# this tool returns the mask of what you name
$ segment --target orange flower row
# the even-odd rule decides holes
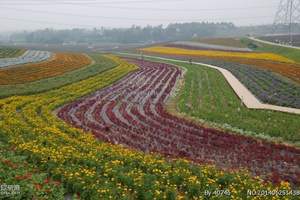
[[[57,53],[52,59],[44,62],[27,64],[19,66],[15,66],[8,68],[0,70],[0,85],[20,84],[24,83],[57,76],[91,64],[91,59],[87,56],[83,54],[69,53]]]

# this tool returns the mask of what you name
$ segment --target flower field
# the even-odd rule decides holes
[[[243,58],[222,57],[217,57],[219,58],[214,58],[216,59],[225,61],[233,63],[237,63],[249,65],[255,67],[262,69],[270,70],[271,71],[282,75],[289,78],[294,81],[300,83],[300,65],[296,63],[287,63],[277,62],[266,60],[253,59]],[[197,47],[193,47],[186,45],[182,45],[170,43],[171,44],[168,44],[164,45],[170,47],[175,47],[187,49],[194,49]],[[229,48],[224,51],[231,51],[234,50]],[[197,60],[196,56],[195,59]]]
[[[176,97],[172,98],[167,107],[169,112],[176,115],[180,112],[179,117],[189,118],[190,120],[199,122],[206,125],[228,130],[242,134],[266,139],[277,142],[282,141],[300,147],[300,134],[294,134],[300,132],[299,116],[285,113],[260,110],[249,109],[242,104],[240,99],[237,96],[221,73],[213,69],[204,66],[194,65],[178,62],[174,62],[151,58],[150,61],[165,62],[183,67],[186,72],[183,79],[180,84],[180,89],[177,93]]]
[[[252,65],[244,64],[240,64],[235,62],[225,61],[217,59],[193,57],[193,61],[198,62],[214,65],[228,70],[242,82],[259,100],[265,103],[270,104],[287,107],[300,108],[300,85],[296,82],[292,81],[287,78],[274,73],[272,73],[268,70],[259,68]],[[180,59],[187,60],[191,58],[191,57],[183,56],[166,55],[162,57]],[[161,56],[160,54],[157,55]]]
[[[223,58],[222,60],[230,62],[233,62],[247,65],[266,70],[271,71],[286,77],[300,84],[300,65],[295,63],[295,64],[286,63],[274,62],[270,61],[266,61],[250,59],[244,59],[234,58],[236,59],[228,58],[229,59]]]
[[[14,85],[15,84],[9,85],[0,85],[0,98],[3,98],[16,95],[28,95],[35,94],[40,92],[44,92],[64,86],[79,81],[89,78],[98,74],[104,71],[112,68],[116,66],[116,63],[112,60],[100,54],[88,54],[93,59],[94,63],[85,67],[74,70],[55,77],[47,78],[32,82],[22,84]]]
[[[299,175],[299,169],[297,163],[300,162],[298,154],[299,150],[281,145],[275,145],[257,141],[253,139],[240,136],[236,136],[210,129],[199,127],[187,121],[179,119],[170,115],[164,110],[163,106],[166,100],[174,88],[176,81],[181,75],[180,70],[170,65],[143,61],[131,61],[136,64],[142,69],[132,74],[131,74],[117,83],[88,97],[67,105],[58,111],[58,116],[78,128],[82,128],[87,131],[92,131],[94,135],[102,140],[116,144],[120,144],[147,152],[156,152],[173,157],[180,157],[188,159],[198,163],[211,163],[226,169],[236,169],[241,167],[246,168],[255,175],[263,175],[268,179],[275,181],[282,180],[287,180],[298,185]],[[275,174],[278,180],[273,179]],[[281,164],[285,162],[285,167]],[[284,170],[284,174],[280,173]],[[285,156],[278,156],[280,154]]]
[[[152,46],[154,47],[150,47],[141,49],[141,51],[148,53],[154,53],[170,55],[175,55],[196,56],[201,56],[213,58],[227,57],[236,58],[245,58],[250,59],[267,60],[280,62],[293,63],[295,62],[287,58],[276,54],[270,53],[248,52],[250,53],[240,52],[230,52],[218,51],[198,50],[192,50],[180,48],[169,47],[157,46]]]
[[[6,190],[7,194],[0,194],[0,199],[8,199],[12,196],[14,196],[14,199],[43,199],[47,195],[48,199],[52,199],[63,200],[63,196],[65,192],[66,192],[60,181],[55,181],[48,177],[47,173],[41,171],[35,166],[31,163],[27,162],[28,156],[23,156],[16,153],[14,148],[9,147],[7,144],[0,140],[0,184],[5,183],[8,187],[11,186],[17,187],[7,191]]]
[[[26,51],[22,49],[20,49],[10,48],[6,47],[0,47],[0,58],[8,58],[20,56]]]
[[[64,73],[84,67],[92,63],[91,59],[84,54],[68,53],[56,53],[53,59],[46,61],[38,63],[22,65],[18,67],[8,68],[4,69],[0,69],[0,85],[20,84],[34,81],[64,74]]]
[[[18,57],[12,58],[1,58],[0,61],[0,68],[4,68],[5,67],[18,65],[22,64],[31,63],[41,62],[49,59],[52,55],[52,53],[45,51],[41,51],[27,50],[25,53]]]
[[[59,185],[50,187],[60,195],[64,188],[67,192],[76,193],[83,199],[201,199],[204,190],[212,191],[226,189],[229,193],[223,199],[253,199],[247,195],[247,189],[254,190],[262,189],[275,190],[291,190],[290,185],[284,181],[275,186],[269,183],[264,183],[260,178],[253,178],[245,172],[224,172],[212,166],[191,164],[185,160],[166,158],[153,154],[147,154],[126,148],[121,145],[114,145],[95,140],[93,136],[70,126],[53,115],[54,110],[65,104],[87,95],[83,100],[99,95],[106,95],[107,120],[119,121],[119,126],[104,127],[107,131],[124,130],[130,130],[122,116],[113,117],[118,110],[127,110],[121,104],[115,105],[113,93],[107,93],[118,86],[124,79],[110,86],[109,85],[128,74],[125,78],[132,76],[137,79],[147,78],[143,73],[154,74],[159,73],[168,84],[159,84],[163,81],[153,81],[148,78],[147,85],[140,83],[140,88],[136,86],[138,82],[125,83],[126,91],[139,94],[136,98],[126,95],[129,99],[124,100],[122,91],[117,98],[126,104],[126,101],[138,106],[142,102],[136,102],[146,97],[152,99],[152,104],[145,102],[146,107],[142,109],[148,118],[140,126],[156,123],[155,118],[161,119],[161,114],[167,125],[174,126],[171,122],[178,118],[169,116],[161,107],[161,102],[172,89],[181,72],[177,69],[168,65],[133,61],[142,67],[137,71],[137,67],[111,56],[118,66],[102,73],[76,83],[35,95],[10,97],[0,100],[0,134],[14,151],[16,155],[22,155],[26,157],[26,161],[35,166],[39,166],[40,173],[47,172],[48,180],[61,181],[63,188]],[[268,151],[270,147],[275,147],[274,154],[270,152],[270,157],[277,156],[273,163],[270,158],[261,164],[271,165],[280,164],[289,168],[286,178],[281,172],[277,173],[274,168],[273,181],[279,181],[280,176],[297,184],[297,178],[294,182],[293,166],[299,157],[294,157],[298,150],[289,147],[264,143],[259,143],[255,140],[242,137],[235,137],[227,134],[221,135],[217,134],[214,136],[228,138],[227,142],[239,138],[250,143],[245,142],[245,151],[252,143],[252,149],[256,147],[257,151]],[[178,122],[178,130],[183,129],[198,131],[202,134],[215,134],[213,130],[200,128],[185,121]],[[153,98],[140,90],[146,90],[148,85],[149,91],[155,91]],[[188,131],[190,138],[184,138],[183,143],[187,142],[194,137],[202,137],[192,134]],[[226,143],[215,147],[211,146],[213,152],[218,152]],[[119,139],[131,137],[135,130],[133,129]],[[174,141],[180,137],[177,130],[176,134],[168,135]],[[36,189],[43,189],[45,184],[38,182]],[[165,137],[167,132],[164,127],[158,128]],[[187,146],[182,146],[182,153],[185,158]],[[147,144],[157,138],[151,138],[151,140],[141,140]],[[297,199],[297,196],[286,196],[287,199]],[[275,155],[279,151],[287,157]],[[43,197],[47,198],[47,193],[38,193]],[[143,119],[132,119],[132,123],[143,120]],[[213,194],[212,198],[218,199],[219,195]],[[281,199],[281,196],[274,196],[274,199]],[[61,199],[56,196],[48,199]],[[25,193],[23,199],[29,198]],[[214,143],[213,139],[206,144]],[[258,199],[268,199],[263,196]],[[159,146],[155,142],[153,146]],[[155,66],[146,67],[151,64]],[[107,135],[113,138],[112,134]],[[100,88],[105,88],[97,92]],[[135,111],[139,113],[139,108]],[[176,152],[176,148],[171,151]],[[260,144],[259,148],[256,144]],[[215,158],[219,157],[215,154]]]

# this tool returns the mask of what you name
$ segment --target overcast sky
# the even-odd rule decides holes
[[[222,21],[235,23],[237,25],[254,25],[272,23],[280,0],[0,0],[0,32],[19,30],[31,30],[45,28],[55,28],[59,29],[66,28],[74,28],[111,27],[128,27],[133,24],[138,25],[157,25],[161,24],[165,25],[176,22],[199,22],[203,21],[218,22]]]

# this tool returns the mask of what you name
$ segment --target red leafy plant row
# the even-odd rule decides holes
[[[127,60],[139,66],[140,70],[130,74],[118,82],[91,95],[70,104],[66,105],[59,110],[58,115],[60,118],[76,127],[92,132],[95,136],[101,140],[117,144],[121,144],[125,146],[147,152],[156,152],[168,156],[185,158],[197,163],[207,163],[214,164],[223,169],[233,169],[246,168],[254,175],[259,175],[276,183],[282,180],[288,181],[293,184],[299,185],[300,181],[300,151],[298,148],[281,145],[258,140],[249,137],[232,134],[200,126],[186,120],[171,115],[164,110],[164,105],[167,99],[175,87],[177,81],[182,74],[180,70],[172,65],[147,61],[129,59]]]

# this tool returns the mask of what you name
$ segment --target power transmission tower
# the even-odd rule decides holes
[[[299,23],[300,23],[300,0],[281,0],[275,18],[273,27],[274,29],[274,33],[279,27],[280,29],[284,28],[289,35],[289,42],[292,46],[293,40],[293,25]]]

